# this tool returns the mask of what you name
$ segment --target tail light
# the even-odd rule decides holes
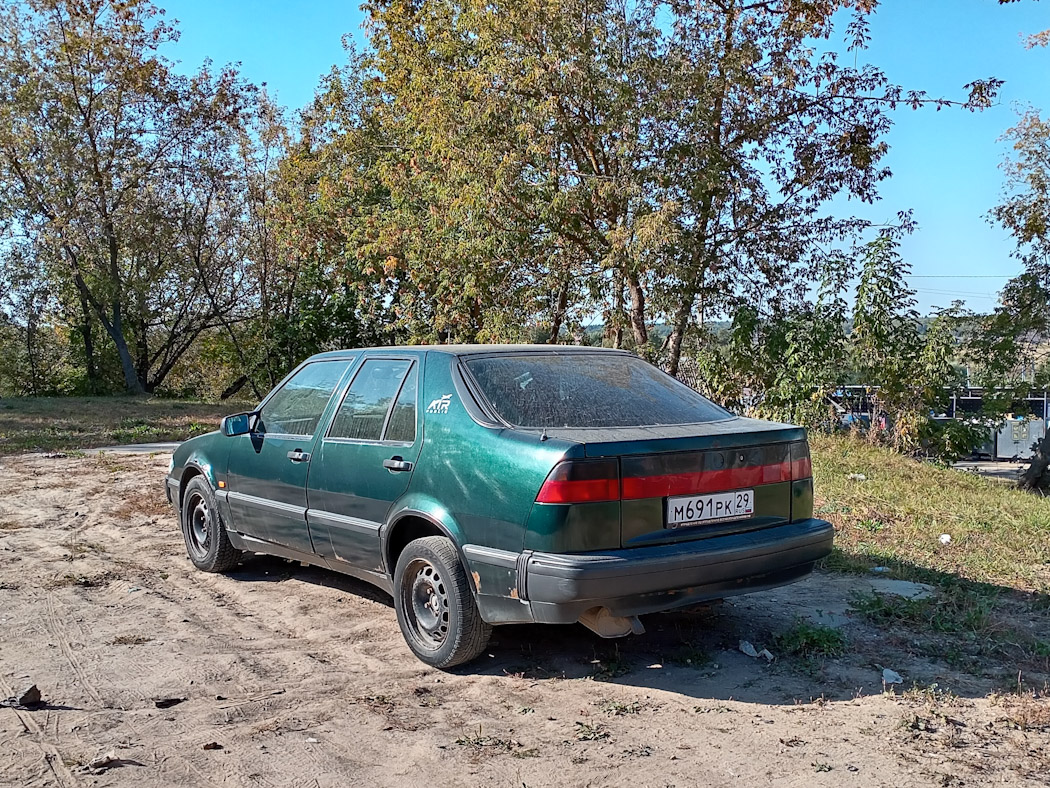
[[[799,480],[812,477],[812,468],[809,445],[806,441],[791,443],[791,453],[790,457],[791,471],[790,475],[792,480]]]
[[[790,443],[785,452],[782,444],[775,461],[741,467],[643,475],[626,474],[621,478],[619,463],[614,459],[588,460],[565,460],[555,466],[541,487],[536,499],[538,503],[564,504],[639,499],[719,492],[753,486],[808,479],[813,477],[809,447],[806,441]]]
[[[570,460],[559,463],[551,472],[541,488],[536,500],[541,503],[577,503],[614,501],[620,498],[619,466],[616,460]]]

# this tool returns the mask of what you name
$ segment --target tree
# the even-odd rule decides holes
[[[950,390],[961,384],[960,375],[953,362],[958,353],[957,328],[963,315],[960,303],[939,311],[924,331],[916,307],[915,292],[905,284],[911,267],[899,256],[897,234],[885,231],[867,245],[862,261],[853,314],[851,337],[858,379],[871,386],[871,438],[886,436],[897,450],[916,451],[937,432],[930,417],[932,411],[943,411]]]
[[[4,378],[0,389],[19,395],[38,395],[63,393],[67,390],[69,370],[63,362],[64,350],[61,332],[56,329],[57,300],[41,270],[43,262],[35,257],[30,244],[13,242],[4,249],[0,271],[0,311],[5,317],[0,332],[5,344],[1,351],[5,362]]]
[[[474,0],[376,0],[368,4],[372,55],[361,76],[372,119],[388,135],[375,169],[391,196],[389,254],[435,312],[433,326],[457,338],[482,339],[512,334],[530,324],[543,325],[554,342],[571,315],[602,313],[609,343],[629,345],[677,370],[684,340],[709,315],[745,302],[772,311],[779,299],[796,294],[828,245],[865,227],[864,221],[821,213],[832,197],[843,194],[870,201],[888,171],[880,165],[890,111],[899,105],[948,104],[892,85],[876,68],[848,66],[816,46],[832,34],[834,13],[848,6],[855,12],[849,31],[855,49],[867,42],[866,20],[876,3],[718,0],[692,4],[618,0],[529,0],[523,3],[479,3]],[[971,82],[968,107],[986,106],[994,97],[997,81]],[[649,342],[652,324],[667,321],[673,329],[660,349]]]
[[[1050,172],[1050,124],[1033,108],[1023,113],[1018,124],[1006,132],[1005,139],[1013,143],[1013,153],[1003,164],[1006,179],[1004,199],[991,213],[991,218],[1011,233],[1017,246],[1015,256],[1023,263],[1024,271],[1004,286],[996,310],[983,321],[970,353],[978,362],[982,383],[1006,390],[1006,405],[1013,400],[1015,391],[1034,385],[1050,385],[1046,364],[1050,356]],[[1034,489],[1050,489],[1050,439],[1044,438],[1035,448],[1035,457],[1021,480],[1024,486]]]
[[[33,0],[5,5],[0,13],[0,183],[18,228],[43,255],[53,260],[52,280],[75,291],[82,312],[81,331],[89,373],[94,369],[94,320],[114,345],[128,392],[153,391],[196,339],[239,304],[238,189],[232,180],[227,153],[250,92],[230,68],[212,74],[207,66],[191,78],[174,75],[157,50],[178,36],[147,0]]]

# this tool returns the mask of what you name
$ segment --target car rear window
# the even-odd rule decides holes
[[[515,426],[535,428],[575,427],[580,428],[600,428],[689,424],[728,419],[731,414],[665,373],[636,357],[625,354],[601,353],[575,353],[563,355],[525,354],[468,359],[465,363],[491,406],[503,420]]]

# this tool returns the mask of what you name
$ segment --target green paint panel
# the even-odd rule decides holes
[[[792,489],[791,519],[797,521],[812,518],[814,511],[814,491],[812,478],[792,482]]]
[[[615,548],[620,547],[620,501],[577,504],[536,504],[529,519],[527,532],[525,536],[525,548],[545,552],[566,553]]]

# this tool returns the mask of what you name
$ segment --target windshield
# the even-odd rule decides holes
[[[634,356],[610,353],[577,353],[562,355],[532,354],[475,358],[465,362],[491,406],[504,421],[515,426],[538,428],[602,428],[688,424],[730,419],[731,414],[665,373]]]

